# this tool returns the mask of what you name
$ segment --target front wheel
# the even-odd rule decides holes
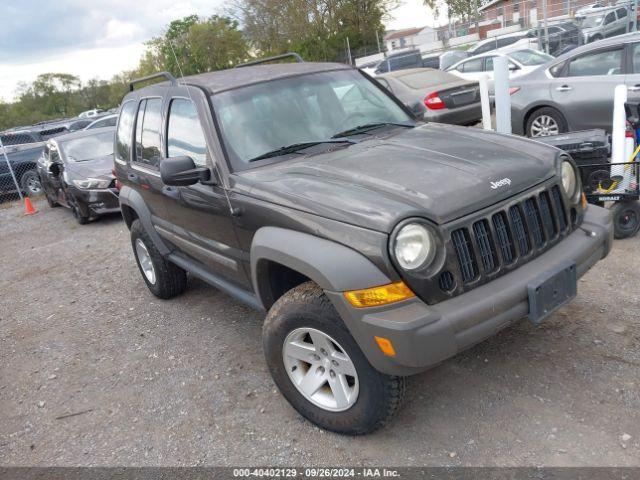
[[[30,197],[39,195],[42,191],[42,187],[39,176],[35,170],[27,170],[22,176],[20,180],[20,184],[23,191],[26,195]]]
[[[185,270],[170,262],[163,257],[157,249],[139,219],[135,219],[131,226],[131,241],[138,267],[147,286],[152,293],[159,298],[164,299],[168,299],[181,294],[186,290],[187,282],[187,276]]]
[[[404,397],[405,378],[381,374],[372,367],[323,291],[314,282],[307,282],[289,291],[278,300],[269,311],[263,327],[263,346],[267,363],[273,378],[281,393],[300,414],[320,427],[339,433],[353,435],[367,434],[383,426],[399,408]]]
[[[636,201],[632,201],[630,202],[620,202],[615,204],[612,209],[612,213],[614,225],[614,237],[617,239],[629,238],[637,234],[640,229],[640,202]]]

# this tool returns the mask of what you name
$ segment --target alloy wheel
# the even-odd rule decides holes
[[[155,284],[156,280],[156,275],[153,263],[150,255],[148,250],[146,246],[142,240],[138,238],[135,243],[136,254],[141,268],[146,278],[151,284]]]
[[[307,400],[324,410],[338,412],[347,410],[355,404],[359,391],[358,375],[354,364],[344,349],[330,336],[316,329],[310,328],[298,328],[289,333],[285,339],[283,347],[283,361],[289,378],[296,388]]]
[[[530,128],[531,132],[531,137],[539,137],[543,136],[556,135],[560,133],[559,126],[557,122],[552,116],[546,115],[541,115],[536,117],[532,123]]]

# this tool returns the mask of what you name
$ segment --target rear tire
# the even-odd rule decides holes
[[[165,259],[157,249],[140,221],[136,218],[131,225],[131,240],[135,258],[142,276],[150,291],[157,297],[163,299],[169,299],[181,294],[186,290],[187,284],[187,276],[186,271]]]
[[[620,202],[615,204],[611,209],[614,223],[614,238],[619,239],[629,238],[637,234],[640,229],[640,202],[636,201],[632,201],[628,202]]]
[[[559,134],[567,132],[568,126],[564,117],[557,109],[550,107],[542,107],[531,113],[527,121],[525,130],[527,136],[533,138],[541,136],[545,136]]]
[[[374,369],[368,361],[329,300],[315,283],[307,282],[289,291],[280,298],[269,311],[263,327],[263,346],[268,367],[279,390],[291,405],[304,417],[321,428],[343,434],[360,435],[369,433],[383,426],[399,409],[405,394],[405,378],[383,374]],[[305,393],[305,381],[310,374],[314,374],[314,386]],[[305,358],[301,360],[296,355],[300,350]],[[301,344],[303,342],[304,349],[291,348]]]

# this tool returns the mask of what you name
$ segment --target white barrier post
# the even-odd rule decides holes
[[[488,83],[488,77],[484,75],[479,78],[479,87],[481,103],[482,113],[482,124],[484,130],[492,130],[491,113],[489,92]]]
[[[493,58],[494,66],[494,80],[495,100],[496,122],[496,131],[502,133],[511,134],[511,113],[509,89],[509,78],[508,59],[503,56],[497,56]]]
[[[626,120],[625,105],[627,98],[627,87],[624,85],[616,85],[614,93],[614,101],[612,131],[612,156],[611,161],[613,164],[626,162],[625,154],[626,152],[625,143]],[[615,190],[609,193],[624,193],[624,165],[611,165],[611,178],[617,177],[622,179],[623,181],[619,181],[618,186]]]

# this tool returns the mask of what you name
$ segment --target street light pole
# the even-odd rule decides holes
[[[547,0],[542,0],[543,16],[544,27],[545,47],[545,51],[548,55],[549,53],[549,41],[548,30],[547,9]]]

